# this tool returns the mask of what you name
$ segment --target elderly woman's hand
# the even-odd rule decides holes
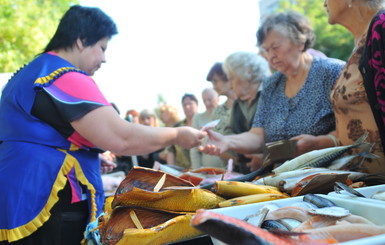
[[[211,130],[206,130],[207,134],[209,138],[205,145],[198,146],[198,150],[206,154],[213,155],[220,155],[226,151],[228,150],[228,148],[225,136]]]
[[[184,126],[182,127],[176,127],[177,131],[176,144],[179,145],[184,148],[189,149],[197,146],[201,144],[206,136],[207,136],[207,132],[198,130],[191,127]]]
[[[246,166],[249,167],[250,171],[254,171],[262,167],[263,163],[263,154],[261,153],[257,153],[259,154],[245,154],[243,155],[247,158],[250,158],[250,161],[246,163]]]
[[[305,134],[301,134],[303,135],[299,135],[292,138],[291,139],[297,140],[296,156],[297,155],[298,156],[307,152],[311,151],[325,148],[330,147],[334,147],[335,145],[332,139],[329,137],[325,135],[316,136]]]

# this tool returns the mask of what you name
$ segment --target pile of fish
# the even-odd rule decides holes
[[[108,197],[105,203],[104,215],[99,218],[98,228],[100,235],[101,244],[161,244],[191,239],[203,233],[189,224],[193,216],[198,209],[212,209],[280,199],[290,197],[286,193],[282,193],[276,187],[227,180],[216,181],[212,190],[203,189],[182,178],[157,170],[140,167],[134,167],[120,184],[114,196]]]
[[[330,244],[353,240],[376,235],[385,234],[385,226],[376,225],[367,219],[361,216],[351,214],[349,210],[339,207],[329,200],[320,196],[312,194],[306,194],[301,202],[294,202],[288,206],[283,207],[279,207],[272,202],[263,206],[258,213],[248,216],[243,220],[208,210],[200,209],[193,218],[191,222],[194,227],[227,244]]]
[[[345,183],[354,182],[367,176],[369,174],[360,172],[343,170],[334,170],[326,168],[308,168],[306,167],[298,169],[280,173],[274,174],[254,180],[253,183],[263,185],[268,185],[277,187],[281,192],[289,193],[292,197],[309,193],[326,193],[332,191],[335,182],[343,182]]]
[[[368,158],[374,158],[378,157],[370,152],[372,145],[364,142],[368,134],[363,134],[353,145],[332,147],[319,150],[315,150],[301,155],[291,160],[286,161],[281,165],[272,170],[272,174],[264,177],[257,177],[252,183],[269,185],[277,187],[280,191],[288,193],[293,197],[310,193],[326,193],[332,191],[335,182],[342,182],[350,184],[356,181],[369,177],[369,174],[355,171],[344,170],[354,168],[359,168],[359,166],[350,166],[352,160],[357,157]],[[352,155],[343,155],[353,148],[359,148],[359,153]]]
[[[114,196],[107,198],[105,205],[105,211],[103,216],[99,217],[99,223],[98,228],[100,235],[100,243],[105,244],[160,244],[173,242],[198,236],[202,233],[190,225],[191,218],[197,209],[210,209],[218,207],[218,203],[225,201],[223,198],[208,190],[197,188],[190,182],[166,173],[147,168],[138,167],[134,167],[120,184]]]
[[[345,146],[340,146],[327,148],[319,150],[315,150],[301,155],[291,160],[285,162],[280,166],[274,169],[273,171],[275,174],[308,167],[315,168],[326,167],[333,170],[337,169],[341,169],[347,166],[351,160],[357,157],[361,157],[374,158],[378,157],[370,152],[372,145],[365,142],[368,134],[366,133],[358,139],[354,144]],[[345,156],[343,155],[353,148],[359,148],[360,150],[358,154]]]
[[[375,158],[376,156],[370,153],[371,145],[364,142],[368,134],[365,134],[352,145],[335,147],[310,152],[288,161],[273,169],[266,166],[247,175],[234,173],[232,160],[229,161],[227,170],[215,168],[203,168],[194,170],[180,171],[166,165],[155,163],[154,169],[134,167],[120,184],[114,196],[106,198],[104,214],[99,219],[98,227],[101,244],[164,244],[189,239],[207,233],[229,244],[265,244],[266,241],[275,244],[299,244],[311,242],[311,244],[328,244],[347,240],[342,233],[346,230],[355,231],[351,239],[385,233],[385,228],[378,226],[363,218],[353,215],[329,202],[309,193],[324,193],[332,191],[336,182],[349,184],[369,176],[364,173],[346,170],[351,167],[349,162],[356,157]],[[293,197],[304,195],[304,202],[295,206],[276,208],[263,207],[258,214],[244,220],[240,220],[210,211],[210,209],[221,208]],[[353,148],[360,148],[359,154],[345,156],[344,154]],[[268,169],[270,174],[266,176]],[[325,238],[322,234],[328,234]]]

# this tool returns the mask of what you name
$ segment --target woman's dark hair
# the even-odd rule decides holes
[[[304,44],[304,48],[303,52],[312,47],[315,41],[316,37],[308,19],[303,15],[294,11],[290,10],[283,13],[274,13],[266,17],[260,26],[257,32],[257,45],[260,47],[265,40],[268,33],[272,30],[276,31],[285,36],[290,38],[294,43],[300,44]]]
[[[78,5],[74,5],[65,13],[60,22],[54,35],[43,51],[46,52],[58,49],[71,49],[78,38],[82,41],[84,46],[92,46],[100,40],[106,37],[110,38],[114,35],[118,33],[116,25],[113,20],[100,9],[95,7],[85,7]]]
[[[224,81],[228,81],[228,79],[222,67],[222,63],[220,62],[216,62],[211,68],[209,71],[208,76],[207,74],[206,80],[212,82],[213,80],[214,75],[216,74],[221,77]]]
[[[195,95],[187,93],[183,95],[182,98],[181,102],[183,103],[183,101],[187,98],[191,99],[191,100],[196,102],[198,105],[198,101]]]

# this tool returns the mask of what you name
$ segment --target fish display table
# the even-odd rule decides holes
[[[320,194],[319,196],[323,197],[335,203],[339,207],[349,210],[351,214],[358,215],[363,217],[374,223],[374,225],[381,226],[385,226],[385,205],[379,205],[375,203],[369,202],[357,202],[353,200],[344,198],[340,198],[335,196],[323,195]],[[303,196],[299,196],[297,197],[289,198],[267,202],[251,204],[246,205],[215,209],[211,210],[216,213],[221,214],[232,217],[242,220],[251,215],[255,214],[264,206],[268,204],[272,204],[281,207],[285,207],[293,205],[295,203],[303,201]],[[344,245],[356,245],[361,244],[379,245],[384,244],[385,238],[385,234],[374,236],[338,243]],[[213,237],[212,236],[213,245],[221,245],[225,244]]]

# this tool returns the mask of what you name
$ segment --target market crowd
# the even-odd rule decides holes
[[[385,175],[385,84],[384,80],[385,62],[384,37],[385,13],[382,0],[325,0],[324,4],[329,24],[343,26],[354,36],[354,48],[349,59],[345,61],[326,56],[321,52],[312,48],[316,39],[313,29],[306,16],[294,11],[289,11],[271,14],[262,19],[255,36],[260,53],[236,51],[207,69],[208,85],[199,96],[187,92],[181,96],[182,117],[176,109],[177,105],[163,104],[153,110],[138,111],[130,107],[122,119],[119,109],[106,99],[91,76],[106,62],[104,54],[110,40],[118,31],[113,19],[97,8],[74,5],[64,14],[51,40],[33,60],[14,74],[2,91],[0,108],[0,244],[78,244],[83,240],[86,226],[100,215],[105,199],[102,174],[121,171],[126,175],[133,166],[152,167],[156,161],[181,170],[204,167],[226,168],[230,158],[234,160],[235,170],[245,174],[262,167],[266,143],[284,140],[296,141],[296,155],[319,149],[352,144],[364,134],[368,134],[366,141],[373,144],[371,151],[378,158],[366,158],[360,165],[360,171],[376,174]],[[212,129],[205,125],[219,119],[219,123]],[[205,111],[198,111],[198,105],[203,101]],[[225,96],[225,103],[219,104],[219,96]]]

